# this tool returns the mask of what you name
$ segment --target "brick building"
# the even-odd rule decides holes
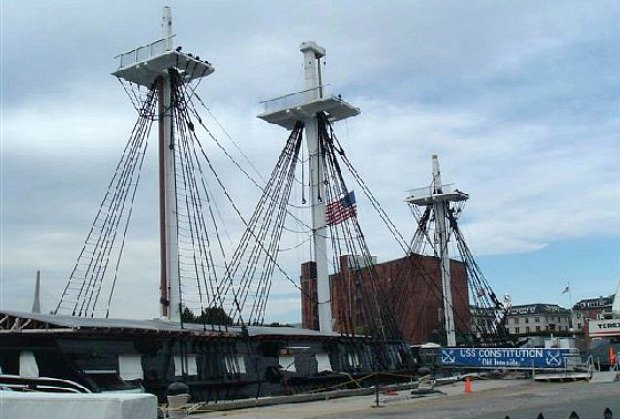
[[[441,293],[441,279],[439,259],[431,256],[411,255],[398,259],[373,265],[376,273],[376,288],[380,303],[391,305],[395,313],[398,327],[404,339],[413,344],[426,343],[434,333],[443,329],[443,307]],[[362,308],[359,293],[355,291],[355,281],[359,280],[362,286],[369,286],[370,269],[361,265],[358,257],[343,255],[340,259],[340,271],[330,276],[330,286],[332,307],[333,327],[335,331],[358,330],[364,327]],[[454,315],[457,332],[469,330],[470,313],[466,269],[462,262],[452,261],[451,266],[453,303],[455,311]],[[314,262],[307,262],[301,265],[302,311],[302,328],[318,329],[316,285],[316,268]]]
[[[570,310],[566,309],[554,304],[531,304],[527,305],[513,306],[507,310],[506,328],[509,334],[518,335],[526,335],[543,332],[568,332],[569,328]]]
[[[605,312],[610,312],[611,310],[615,295],[611,295],[606,297],[602,297],[581,300],[574,305],[572,318],[574,330],[577,333],[583,333],[587,335],[588,320],[593,319],[597,319],[599,315]]]

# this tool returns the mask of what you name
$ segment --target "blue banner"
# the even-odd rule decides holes
[[[564,368],[566,364],[566,359],[569,355],[570,349],[526,348],[441,348],[441,365],[446,366],[480,368],[533,368],[544,369]]]

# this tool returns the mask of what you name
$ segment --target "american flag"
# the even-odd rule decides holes
[[[326,221],[327,225],[333,225],[338,224],[351,217],[356,215],[356,204],[354,192],[352,191],[337,201],[328,203],[325,210],[326,214]]]

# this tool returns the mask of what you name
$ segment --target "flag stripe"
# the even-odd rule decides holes
[[[340,199],[327,204],[325,209],[326,221],[327,225],[333,225],[341,223],[343,221],[356,215],[356,205],[354,192],[352,191]]]

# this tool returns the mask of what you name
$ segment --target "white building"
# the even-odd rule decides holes
[[[552,333],[557,332],[569,332],[570,310],[566,309],[554,304],[532,304],[530,305],[514,306],[508,309],[506,326],[509,334],[518,335],[526,335],[544,332]]]

